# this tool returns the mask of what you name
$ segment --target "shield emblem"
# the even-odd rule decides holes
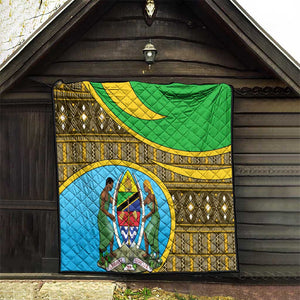
[[[128,170],[126,172],[122,179],[118,189],[117,198],[117,217],[120,230],[123,241],[129,248],[136,243],[134,243],[139,229],[141,209],[140,194],[139,188],[132,175]]]

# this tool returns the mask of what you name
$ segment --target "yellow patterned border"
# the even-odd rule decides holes
[[[184,168],[169,165],[153,160],[154,163],[168,170],[181,175],[191,178],[201,179],[212,180],[231,179],[232,177],[232,170],[230,166],[230,168],[212,169],[199,170]]]

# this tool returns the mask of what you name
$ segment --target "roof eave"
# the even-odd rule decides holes
[[[218,0],[198,0],[193,2],[204,6],[209,9],[231,29],[242,41],[249,48],[280,78],[285,82],[300,95],[299,76],[299,69],[295,63],[291,60],[263,34],[259,28],[254,26],[240,9],[230,1]],[[69,8],[64,10],[46,27],[27,44],[21,52],[17,55],[5,66],[1,72],[0,83],[0,95],[14,84],[19,79],[33,66],[56,44],[72,29],[72,27],[89,13],[100,3],[108,3],[111,5],[116,1],[102,0],[77,0],[70,3]]]
[[[59,7],[55,13],[42,24],[42,26],[35,31],[28,37],[24,43],[23,43],[12,52],[12,54],[7,57],[0,65],[0,71],[1,71],[17,56],[22,52],[25,47],[51,23],[53,22],[53,20],[59,16],[74,0],[67,0],[63,5]]]
[[[86,16],[99,4],[106,3],[113,4],[114,1],[102,0],[95,0],[91,1],[87,0],[77,0],[70,3],[67,9],[62,10],[52,21],[52,22],[39,31],[31,41],[25,45],[23,49],[12,58],[1,71],[0,82],[0,95],[11,87],[18,80],[24,75],[55,45],[62,40],[65,35],[82,19]]]

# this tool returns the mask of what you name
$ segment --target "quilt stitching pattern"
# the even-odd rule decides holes
[[[235,238],[231,150],[231,88],[226,85],[186,85],[180,84],[160,85],[137,82],[107,83],[78,82],[70,84],[58,83],[53,90],[55,109],[60,216],[61,256],[61,271],[120,272],[190,272],[233,271],[237,269]]]

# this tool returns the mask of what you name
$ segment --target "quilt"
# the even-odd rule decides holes
[[[145,273],[166,272],[210,272],[237,271],[237,266],[231,145],[232,137],[232,88],[226,84],[192,85],[177,83],[163,85],[138,82],[106,82],[100,83],[83,81],[69,84],[57,82],[53,89],[55,116],[58,181],[59,192],[60,254],[60,271]]]

